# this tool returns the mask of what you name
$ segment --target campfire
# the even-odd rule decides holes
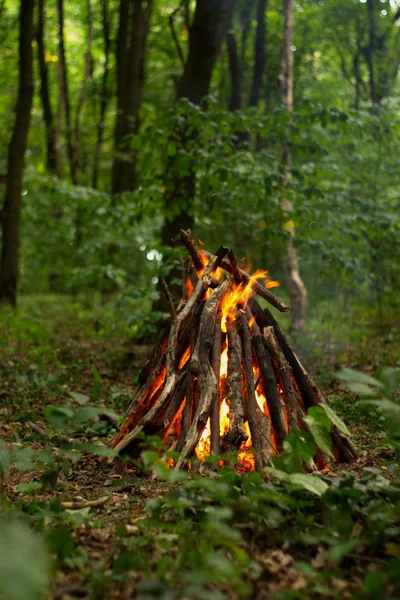
[[[170,468],[182,469],[196,457],[202,464],[208,455],[236,454],[238,470],[261,470],[270,463],[272,456],[281,452],[286,435],[296,429],[308,431],[304,416],[309,408],[325,402],[320,391],[301,364],[271,312],[258,304],[257,295],[283,313],[290,309],[269,290],[279,284],[268,279],[266,272],[259,271],[251,275],[239,266],[232,251],[222,246],[214,255],[197,246],[189,231],[181,231],[181,238],[189,252],[189,275],[185,285],[186,299],[175,309],[167,285],[163,282],[170,309],[170,319],[163,336],[141,372],[133,399],[126,414],[125,421],[111,445],[119,453],[137,451],[139,432],[161,436],[166,447],[179,453],[177,460],[168,459]],[[333,454],[337,460],[352,462],[357,455],[354,444],[333,425],[331,433]],[[320,451],[314,461],[318,467],[327,465],[329,458]]]

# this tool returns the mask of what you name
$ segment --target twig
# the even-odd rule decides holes
[[[32,422],[27,422],[27,424],[33,432],[39,435],[41,435],[49,439],[49,435],[45,429]],[[56,434],[59,439],[64,443],[71,444],[69,443],[74,443],[76,440],[73,438],[59,434]]]
[[[175,322],[176,320],[176,312],[168,286],[163,277],[161,281],[164,291],[165,295],[169,305],[172,321]]]
[[[63,508],[71,510],[79,510],[87,508],[98,508],[104,506],[111,496],[105,496],[95,500],[83,501],[66,501],[60,502]]]

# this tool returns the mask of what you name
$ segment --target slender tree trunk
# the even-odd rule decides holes
[[[93,188],[97,188],[98,184],[98,175],[101,150],[104,134],[106,113],[109,101],[108,83],[109,67],[111,42],[110,33],[110,24],[108,0],[102,0],[102,20],[104,44],[104,69],[102,78],[100,104],[100,114],[97,129],[97,137],[94,160],[92,186]]]
[[[258,0],[257,11],[257,26],[255,39],[254,56],[255,57],[254,64],[253,78],[249,102],[249,106],[258,106],[262,85],[262,79],[264,74],[266,62],[266,22],[267,0]]]
[[[87,0],[87,23],[88,27],[87,42],[87,49],[85,55],[85,66],[81,89],[76,110],[74,129],[73,160],[74,165],[73,170],[77,177],[79,166],[79,155],[81,131],[81,118],[84,107],[86,101],[89,82],[92,74],[92,68],[93,62],[92,53],[93,31],[92,9],[91,0]]]
[[[239,17],[241,25],[242,34],[241,43],[241,56],[240,61],[241,67],[244,72],[245,69],[245,58],[247,47],[247,43],[249,35],[251,28],[251,23],[254,9],[255,5],[255,0],[245,0],[245,2],[242,9],[240,10]]]
[[[373,104],[377,104],[378,100],[376,88],[375,72],[374,67],[375,41],[376,34],[375,33],[375,0],[367,0],[368,17],[369,31],[369,37],[367,46],[365,49],[365,55],[368,68],[369,75],[370,93],[371,100]]]
[[[197,0],[193,22],[189,31],[189,48],[183,74],[178,87],[177,100],[186,98],[195,105],[200,105],[208,94],[213,70],[220,52],[222,42],[226,35],[233,11],[235,0]],[[182,165],[180,161],[180,152],[167,162],[165,176],[165,222],[162,228],[161,235],[163,245],[170,246],[181,228],[192,228],[194,223],[194,216],[191,208],[195,194],[196,173],[194,161],[189,158],[189,164]],[[183,125],[174,135],[178,144],[184,151],[197,134]],[[182,292],[182,285],[177,284],[169,286],[175,298],[180,296]],[[169,275],[179,281],[180,274],[176,271]],[[182,155],[189,156],[183,151]]]
[[[0,267],[0,302],[8,303],[16,307],[19,264],[19,255],[21,208],[21,196],[24,167],[24,157],[29,129],[34,86],[33,81],[33,57],[32,44],[34,36],[34,12],[35,0],[21,0],[19,24],[19,84],[15,123],[8,151],[8,164],[5,197],[2,213],[1,223],[2,229],[2,247]]]
[[[50,99],[48,75],[48,70],[45,55],[44,37],[45,25],[45,14],[44,10],[45,4],[45,0],[38,0],[38,23],[36,33],[36,38],[38,50],[38,56],[40,79],[40,96],[42,104],[44,121],[46,132],[46,163],[48,171],[60,178],[60,172],[58,156],[57,152],[55,124]]]
[[[66,128],[67,149],[71,180],[74,185],[78,184],[76,165],[74,158],[74,147],[72,137],[72,125],[70,99],[69,95],[67,65],[66,60],[64,40],[64,5],[63,0],[57,0],[57,12],[59,32],[58,50],[59,58],[60,90],[60,94],[64,101],[64,105]]]
[[[282,176],[282,209],[287,218],[285,227],[289,234],[289,238],[285,263],[286,278],[291,306],[291,330],[299,332],[305,330],[307,307],[307,291],[300,276],[297,253],[294,246],[295,228],[290,215],[293,209],[292,202],[285,197],[285,191],[291,179],[291,165],[292,157],[289,137],[290,133],[289,128],[281,148]],[[294,57],[292,49],[294,30],[294,0],[284,0],[284,32],[283,51],[281,65],[280,83],[282,96],[282,103],[288,112],[293,112],[293,77]]]
[[[145,67],[146,43],[149,30],[153,0],[120,0],[120,16],[117,52],[117,119],[115,129],[115,155],[112,174],[112,194],[135,189],[137,182],[137,174],[136,167],[137,159],[136,152],[129,148],[130,139],[137,134],[140,126],[140,113],[145,77]]]
[[[229,111],[233,112],[242,110],[241,89],[241,72],[237,48],[236,38],[233,29],[233,18],[231,18],[226,38],[227,44],[229,69],[231,86],[229,100]]]

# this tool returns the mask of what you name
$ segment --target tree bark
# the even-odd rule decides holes
[[[136,152],[129,148],[130,139],[138,133],[140,125],[140,113],[145,77],[145,66],[146,44],[153,4],[153,0],[120,0],[120,15],[116,61],[117,61],[117,117],[115,129],[115,155],[112,173],[112,193],[118,193],[135,189],[137,183]]]
[[[91,0],[87,0],[87,23],[88,27],[87,40],[87,49],[85,55],[85,63],[84,74],[82,80],[82,84],[76,111],[74,129],[73,159],[74,167],[74,171],[77,177],[79,166],[79,155],[81,131],[81,116],[86,100],[89,81],[91,77],[93,64],[92,53],[93,31],[92,9]]]
[[[100,104],[100,115],[97,132],[97,140],[96,144],[94,164],[92,186],[96,189],[98,185],[98,173],[101,148],[104,134],[105,122],[105,117],[110,98],[108,88],[108,81],[111,43],[110,30],[111,26],[109,13],[108,0],[102,0],[102,18],[104,47],[104,68],[102,80]]]
[[[104,46],[104,69],[102,78],[100,104],[100,114],[97,129],[97,136],[94,159],[92,182],[92,187],[97,189],[98,185],[98,175],[101,150],[104,134],[106,113],[110,98],[108,88],[108,81],[111,43],[110,32],[110,22],[108,0],[102,0],[102,22]]]
[[[8,151],[8,163],[5,196],[1,220],[2,232],[2,247],[0,267],[0,302],[16,306],[19,263],[20,223],[21,217],[21,197],[24,166],[24,157],[29,129],[34,86],[33,79],[33,57],[32,44],[34,36],[34,14],[35,0],[23,0],[20,5],[19,28],[19,83],[15,123]]]
[[[195,105],[200,105],[208,94],[213,70],[220,52],[222,41],[225,37],[236,0],[197,0],[193,21],[189,31],[189,48],[183,74],[178,86],[177,95],[177,100],[185,98]],[[165,222],[162,228],[161,237],[163,245],[171,246],[180,229],[189,229],[193,227],[194,221],[193,213],[189,208],[193,203],[195,192],[196,171],[193,159],[187,155],[186,151],[190,142],[195,138],[197,133],[184,126],[173,134],[179,150],[172,159],[167,161],[165,173]],[[182,293],[182,285],[170,285],[170,289],[174,297],[180,297]],[[181,274],[176,270],[170,275],[179,281]],[[183,168],[179,157],[184,155],[186,163]]]
[[[231,18],[226,38],[228,54],[228,59],[230,78],[231,86],[229,100],[229,111],[233,112],[242,110],[241,91],[241,71],[237,48],[236,37],[232,29],[233,27],[233,21]]]
[[[257,13],[257,25],[254,50],[254,65],[253,78],[249,102],[249,106],[258,106],[262,85],[262,80],[265,68],[267,55],[266,54],[266,42],[267,38],[266,29],[266,22],[267,0],[258,0]]]
[[[374,0],[367,0],[369,35],[368,43],[365,49],[365,56],[367,64],[369,76],[370,94],[371,100],[373,104],[377,104],[378,100],[376,88],[375,73],[374,67],[375,41],[376,34],[375,33],[375,4]]]
[[[42,104],[44,121],[46,132],[46,165],[49,172],[60,178],[61,174],[60,169],[60,163],[57,149],[55,124],[51,105],[49,88],[48,71],[45,55],[44,35],[45,29],[45,0],[39,0],[38,5],[38,22],[36,34],[36,38],[38,50],[38,56],[40,79],[40,96]]]
[[[74,185],[78,184],[76,168],[76,162],[74,158],[75,152],[72,137],[71,109],[68,85],[68,77],[65,51],[64,36],[64,4],[63,0],[57,0],[57,14],[59,31],[58,50],[59,57],[60,95],[64,103],[66,130],[68,160],[70,169],[71,180]]]
[[[293,209],[292,203],[284,196],[291,179],[291,162],[290,129],[288,128],[281,150],[282,177],[281,181],[282,193],[282,210],[287,219],[285,227],[289,235],[285,265],[285,271],[291,307],[291,330],[299,332],[304,331],[306,323],[307,303],[307,292],[304,284],[300,276],[297,253],[294,245],[295,227],[290,215]],[[280,85],[283,105],[289,113],[293,112],[293,76],[294,58],[292,49],[294,29],[294,0],[284,0],[284,32],[283,51],[281,63]]]

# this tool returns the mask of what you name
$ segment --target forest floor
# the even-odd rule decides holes
[[[317,364],[311,356],[305,357],[327,396],[334,396],[333,406],[347,423],[360,452],[356,465],[336,465],[324,476],[341,496],[327,519],[327,511],[333,500],[326,501],[300,490],[249,479],[243,484],[232,474],[213,480],[201,476],[185,482],[154,479],[131,464],[101,462],[99,455],[116,430],[101,414],[101,409],[111,409],[121,416],[129,403],[134,380],[150,349],[106,331],[96,319],[77,315],[76,306],[43,305],[42,310],[1,321],[0,437],[16,458],[4,474],[4,489],[8,507],[30,518],[37,529],[44,532],[53,557],[52,584],[47,599],[91,598],[96,599],[263,598],[391,598],[398,593],[391,572],[400,558],[399,496],[391,498],[386,489],[395,490],[397,469],[392,450],[382,443],[382,418],[376,410],[372,415],[356,405],[354,396],[343,391],[331,372],[344,366],[359,369],[372,376],[380,366],[395,366],[397,361],[399,326],[371,328],[367,335],[347,345],[333,364],[326,365],[321,352]],[[84,507],[84,501],[101,499],[98,508]],[[377,510],[383,497],[385,504],[379,516]],[[323,347],[324,341],[315,336],[315,343]],[[77,509],[62,503],[77,502]],[[233,503],[232,494],[240,494]]]

